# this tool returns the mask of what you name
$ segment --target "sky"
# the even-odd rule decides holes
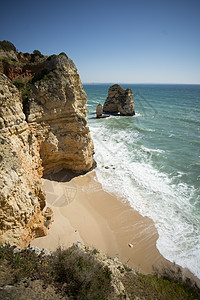
[[[32,53],[35,48],[45,55],[58,54],[63,51],[75,62],[83,83],[175,83],[200,84],[200,0],[194,0],[108,0],[84,0],[59,0],[55,1],[49,0],[22,1],[11,0],[7,1],[3,0],[1,4],[0,15],[0,40],[7,40],[13,43],[19,51]]]

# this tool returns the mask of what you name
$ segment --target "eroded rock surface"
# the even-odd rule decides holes
[[[106,113],[120,113],[120,115],[128,116],[132,116],[135,114],[133,96],[132,90],[128,87],[125,91],[120,85],[116,84],[109,88],[108,95],[103,107],[103,111]]]
[[[38,149],[38,142],[25,120],[25,116],[22,109],[22,104],[20,98],[20,94],[16,87],[11,83],[5,75],[0,74],[0,244],[7,242],[15,244],[20,247],[26,246],[31,238],[47,234],[47,228],[44,224],[46,219],[42,211],[45,206],[45,195],[42,186],[40,176],[42,174],[41,161]]]
[[[18,66],[23,72],[23,66],[29,64],[33,56],[13,52],[7,56],[8,66],[13,70],[12,77],[8,74],[11,80],[4,74],[0,73],[0,187],[0,244],[7,242],[14,244],[22,248],[29,244],[32,238],[45,235],[53,217],[49,210],[43,211],[46,203],[41,181],[41,176],[45,173],[56,172],[64,168],[80,173],[89,171],[95,164],[93,158],[94,148],[87,122],[87,114],[86,105],[87,97],[80,80],[78,72],[73,62],[63,53],[46,58],[36,59],[32,65],[32,72],[27,76],[18,74],[18,69],[9,61],[18,59]]]
[[[99,118],[101,117],[103,113],[103,109],[102,104],[98,104],[96,108],[96,117]]]
[[[45,64],[45,74],[43,78],[35,82],[32,87],[28,98],[27,109],[27,121],[32,127],[40,144],[40,153],[44,169],[44,173],[56,172],[64,168],[77,172],[85,172],[91,169],[94,164],[93,156],[94,148],[89,129],[87,125],[87,110],[86,108],[87,96],[82,86],[78,72],[73,62],[63,52],[59,56],[54,55],[48,59]]]
[[[0,49],[0,72],[4,74],[11,80],[21,79],[26,80],[24,79],[29,79],[43,69],[46,58],[44,55],[36,53],[35,54],[31,54],[27,53],[17,52],[13,50],[7,51]]]

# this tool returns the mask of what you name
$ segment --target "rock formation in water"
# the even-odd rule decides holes
[[[51,216],[51,210],[43,211],[46,203],[41,181],[41,176],[45,173],[56,172],[64,168],[80,173],[88,171],[94,166],[93,154],[94,150],[93,144],[87,124],[87,116],[86,105],[87,97],[80,80],[78,72],[73,62],[63,53],[49,57],[45,57],[37,52],[33,55],[18,53],[14,50],[6,51],[1,49],[0,69],[4,74],[0,73],[0,188],[0,244],[9,242],[21,247],[26,246],[32,238],[47,234],[47,230]],[[33,63],[29,60],[35,56]]]
[[[108,115],[103,114],[103,108],[102,104],[98,104],[96,108],[96,118],[106,118],[110,116]]]
[[[102,116],[103,112],[103,108],[101,104],[98,104],[96,108],[96,117],[98,118]]]
[[[103,106],[103,111],[106,113],[120,113],[120,115],[127,116],[131,116],[135,115],[134,106],[133,95],[132,90],[128,87],[125,91],[120,85],[116,84],[110,87],[108,92],[108,96]]]

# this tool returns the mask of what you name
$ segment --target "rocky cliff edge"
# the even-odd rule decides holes
[[[52,213],[50,209],[45,209],[45,194],[42,187],[41,178],[44,173],[56,172],[64,168],[80,173],[89,171],[94,165],[93,155],[94,149],[87,122],[87,115],[86,106],[87,96],[83,89],[78,72],[74,64],[65,54],[61,53],[47,58],[43,56],[39,61],[34,63],[33,73],[18,73],[17,77],[13,75],[13,82],[4,74],[0,73],[0,244],[8,242],[22,248],[29,244],[30,240],[35,237],[46,235],[50,223],[52,219]],[[16,65],[8,58],[7,63],[11,64],[9,68],[14,75]],[[23,70],[24,63],[17,61],[17,70]]]

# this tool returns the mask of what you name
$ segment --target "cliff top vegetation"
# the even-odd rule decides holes
[[[119,295],[113,298],[113,282],[116,281],[116,269],[119,275],[117,275],[122,284],[125,288],[126,299],[158,299],[162,300],[175,299],[179,300],[184,299],[199,299],[200,295],[200,291],[198,287],[188,279],[182,282],[180,270],[176,272],[164,272],[163,274],[149,275],[145,275],[137,273],[126,265],[119,267],[119,263],[115,263],[115,259],[108,258],[109,263],[105,265],[105,256],[95,249],[89,249],[85,247],[81,249],[75,245],[65,250],[58,249],[56,252],[50,253],[46,250],[41,251],[37,248],[32,249],[28,247],[21,251],[16,247],[8,245],[0,246],[0,297],[8,297],[5,299],[13,299],[21,289],[26,293],[26,289],[32,296],[36,296],[38,292],[38,286],[40,286],[40,299],[44,299],[47,295],[51,300],[54,292],[57,299],[121,299]]]

